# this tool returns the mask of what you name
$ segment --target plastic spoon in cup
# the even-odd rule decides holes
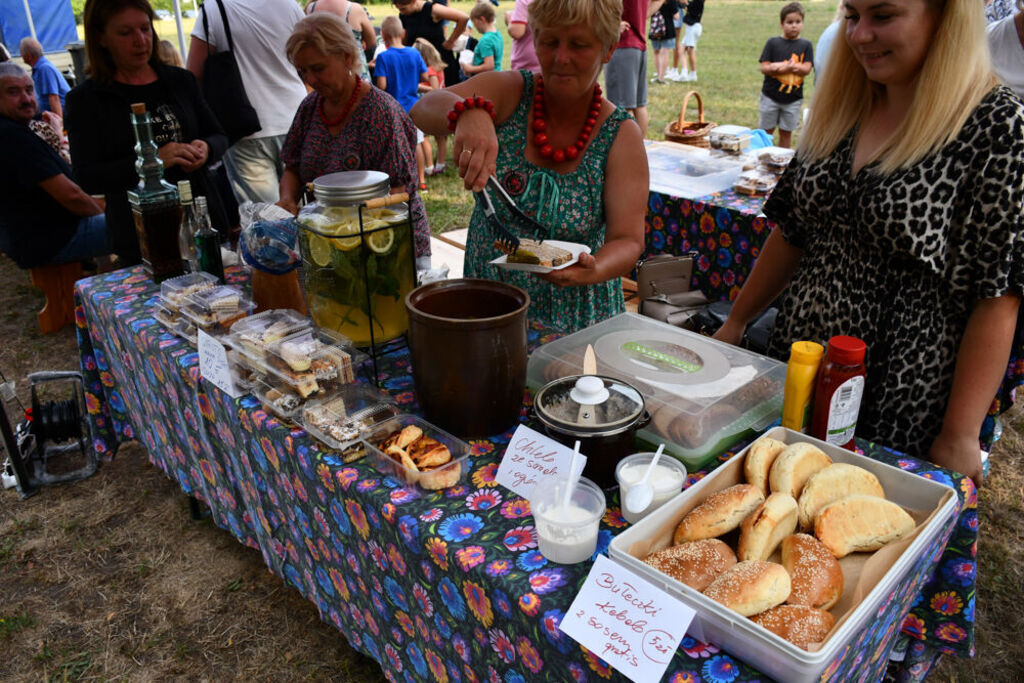
[[[661,444],[654,455],[641,480],[631,487],[628,491],[625,497],[625,505],[627,510],[633,514],[638,514],[642,512],[651,504],[654,494],[653,488],[648,482],[656,466],[666,445]]]
[[[580,475],[576,473],[577,466],[580,452],[580,441],[576,439],[573,455],[571,460],[568,480],[562,497],[561,506],[562,510],[567,510],[572,494],[576,487]]]

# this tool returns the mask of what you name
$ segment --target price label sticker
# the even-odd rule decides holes
[[[504,453],[496,477],[496,481],[529,501],[534,485],[543,479],[568,477],[573,455],[573,450],[524,425],[520,425],[514,433]],[[581,453],[578,461],[576,474],[581,473],[586,463],[587,457]]]
[[[201,375],[234,399],[242,393],[235,387],[225,347],[215,338],[200,329],[198,333],[198,351],[200,371]]]
[[[693,609],[654,585],[600,554],[560,625],[561,630],[620,672],[637,683],[660,680],[684,636],[695,614]]]

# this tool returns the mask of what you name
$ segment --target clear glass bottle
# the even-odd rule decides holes
[[[157,153],[158,149],[152,135],[150,118],[143,103],[131,104],[133,126],[137,142],[135,148],[137,158],[135,166],[139,177],[138,188],[127,192],[132,212],[144,266],[151,278],[157,282],[183,274],[182,261],[178,241],[181,211],[177,189],[165,180],[163,163]]]
[[[194,234],[194,239],[199,269],[217,277],[221,283],[224,283],[224,270],[220,248],[220,235],[212,226],[209,216],[206,198],[198,195],[194,200],[194,205],[197,224],[197,229]]]
[[[196,249],[195,236],[198,228],[190,181],[182,180],[177,183],[182,213],[178,238],[179,248],[184,268],[189,272],[196,272],[200,270],[198,263],[198,257]]]

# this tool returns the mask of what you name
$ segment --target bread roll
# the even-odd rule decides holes
[[[852,495],[830,504],[819,512],[815,525],[815,536],[839,559],[852,552],[877,550],[885,545],[910,533],[916,527],[913,518],[897,504],[878,497],[862,495]]]
[[[745,616],[757,614],[783,603],[790,593],[791,586],[790,577],[781,565],[763,561],[753,560],[740,562],[728,569],[711,583],[704,592],[707,597]]]
[[[841,597],[844,586],[844,576],[838,561],[827,547],[815,538],[807,534],[795,534],[784,538],[781,547],[782,564],[791,577],[791,592],[786,603],[826,610],[831,609]]]
[[[746,516],[765,500],[763,493],[750,484],[738,484],[711,495],[684,517],[675,530],[673,543],[677,544],[685,542],[717,537],[738,527]]]
[[[806,481],[813,474],[832,464],[831,459],[817,447],[809,443],[802,442],[787,446],[777,457],[771,467],[769,477],[770,491],[787,493],[794,498],[798,499]]]
[[[781,605],[751,617],[752,621],[791,643],[806,650],[810,644],[823,642],[835,623],[834,617],[829,612],[798,605]]]
[[[857,466],[844,463],[834,463],[812,475],[805,484],[799,499],[799,522],[802,529],[813,530],[815,518],[820,510],[831,503],[853,494],[862,494],[885,498],[884,491],[877,477],[867,470]]]
[[[785,537],[791,535],[796,527],[798,515],[797,501],[786,493],[773,493],[742,521],[737,551],[739,560],[767,560]]]
[[[655,552],[645,558],[644,562],[661,572],[685,584],[698,591],[702,591],[718,576],[737,562],[736,556],[727,544],[717,539],[704,539],[672,546]]]
[[[784,442],[768,437],[761,437],[750,446],[744,461],[744,472],[747,483],[754,485],[767,495],[769,491],[769,475],[770,469],[777,457],[787,446]]]

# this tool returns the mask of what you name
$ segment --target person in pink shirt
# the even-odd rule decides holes
[[[540,73],[540,66],[536,54],[532,36],[528,24],[528,7],[532,0],[515,0],[513,9],[504,15],[506,25],[509,35],[513,39],[510,60],[511,70],[527,69],[535,73]]]

